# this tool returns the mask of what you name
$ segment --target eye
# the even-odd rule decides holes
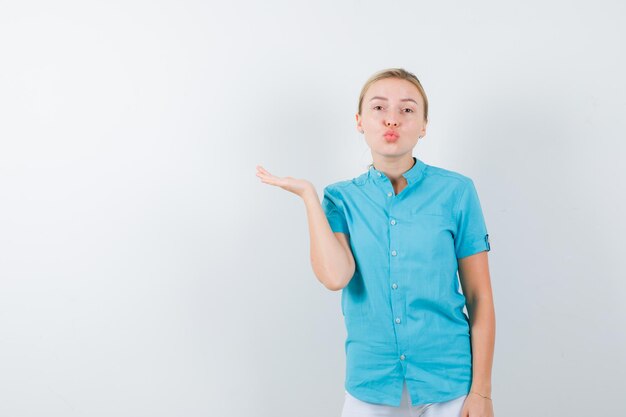
[[[376,109],[380,107],[381,109],[382,107],[383,106],[377,105],[372,108],[375,109]]]
[[[412,114],[414,111],[413,110],[409,108],[405,108],[405,110],[409,110]]]

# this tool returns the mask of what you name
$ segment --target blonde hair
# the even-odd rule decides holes
[[[381,70],[374,74],[366,81],[361,90],[358,103],[358,114],[362,115],[362,103],[365,95],[370,86],[377,81],[388,78],[396,78],[406,80],[410,82],[416,86],[422,97],[424,102],[424,120],[428,121],[428,102],[426,94],[418,78],[412,73],[402,68],[391,68],[387,69]]]

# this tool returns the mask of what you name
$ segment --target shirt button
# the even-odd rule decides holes
[[[391,256],[396,256],[397,252],[394,250],[392,250],[391,254],[393,255]]]
[[[397,289],[398,285],[395,283],[393,283],[392,286],[393,289]]]
[[[389,197],[390,197],[394,194],[392,192],[388,192],[387,195]]]
[[[389,222],[393,225],[397,224],[396,223],[395,219],[393,219]]]
[[[401,321],[401,320],[399,317],[395,319],[395,321],[398,325]]]
[[[403,354],[401,354],[400,357],[401,360],[405,360],[405,355]]]

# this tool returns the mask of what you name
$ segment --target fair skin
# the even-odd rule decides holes
[[[406,179],[401,175],[412,167],[413,163],[412,152],[419,138],[425,136],[427,122],[424,117],[424,103],[418,89],[410,82],[406,80],[391,78],[375,81],[368,89],[363,99],[362,106],[362,115],[356,114],[356,127],[358,131],[364,134],[365,140],[371,151],[374,167],[380,171],[384,172],[391,182],[397,195],[407,186]],[[385,133],[391,130],[396,132],[399,137],[392,141],[385,138]]]
[[[356,129],[364,135],[366,143],[370,148],[375,168],[383,172],[392,183],[395,193],[399,194],[407,186],[406,179],[401,175],[413,166],[412,151],[420,137],[425,137],[427,121],[424,116],[424,101],[417,87],[408,81],[394,78],[375,81],[368,89],[362,102],[362,114],[356,114]],[[465,400],[460,417],[494,417],[492,401],[482,396],[491,397],[491,374],[495,337],[495,312],[490,281],[487,252],[484,251],[458,260],[459,279],[465,296],[470,321],[472,356],[472,380],[470,393]],[[333,233],[324,214],[314,184],[304,179],[275,176],[257,164],[257,176],[265,183],[277,186],[302,198],[305,204],[309,225],[311,248],[311,264],[318,279],[330,290],[340,290],[346,286],[355,272],[355,262],[351,250],[348,235],[341,233]],[[396,133],[395,139],[384,135],[391,129]]]

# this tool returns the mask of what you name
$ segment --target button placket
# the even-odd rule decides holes
[[[388,277],[392,290],[390,294],[391,300],[391,311],[393,319],[394,332],[396,336],[397,349],[398,353],[406,351],[406,330],[403,321],[405,301],[403,291],[397,291],[399,286],[396,280],[401,274],[401,265],[397,264],[402,259],[398,257],[399,251],[403,249],[395,247],[398,241],[400,231],[398,227],[402,228],[402,225],[393,214],[392,205],[394,200],[390,206],[388,222],[390,241],[389,240],[390,250],[390,265],[389,270],[390,276]],[[401,361],[405,361],[405,355],[401,354],[399,357]],[[387,195],[394,195],[390,191]]]

